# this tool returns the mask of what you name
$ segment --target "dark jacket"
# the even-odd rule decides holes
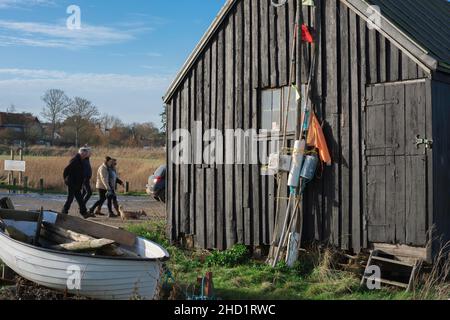
[[[89,158],[85,158],[87,159],[82,160],[83,166],[83,177],[85,181],[88,180],[90,180],[92,177],[92,168],[90,163],[90,159]]]
[[[69,165],[65,168],[64,173],[64,180],[66,185],[72,188],[77,188],[81,189],[84,180],[84,176],[83,163],[80,155],[78,154],[70,161]]]

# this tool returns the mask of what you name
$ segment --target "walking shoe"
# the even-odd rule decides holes
[[[84,219],[93,218],[97,217],[96,216],[95,214],[88,212],[90,213],[81,214]]]
[[[97,208],[96,212],[95,210],[95,215],[101,216],[105,216],[106,215],[101,212],[101,208]]]
[[[108,216],[108,218],[116,218],[119,216],[113,213],[109,213]]]

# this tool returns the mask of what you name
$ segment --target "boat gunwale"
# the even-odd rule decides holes
[[[93,259],[98,260],[107,260],[126,261],[157,262],[167,262],[171,257],[166,255],[162,258],[147,258],[141,257],[137,258],[131,257],[122,257],[100,256],[94,256],[86,254],[73,252],[64,252],[47,248],[39,247],[16,240],[7,235],[4,231],[0,230],[0,236],[19,245],[27,247],[38,251],[66,256],[75,257],[80,257]],[[167,252],[167,250],[158,244],[146,239],[136,236],[136,239],[140,239],[146,242],[148,242],[161,248],[162,250]]]

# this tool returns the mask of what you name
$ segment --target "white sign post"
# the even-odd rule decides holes
[[[27,162],[23,161],[5,160],[4,169],[4,171],[21,172],[25,172],[26,170],[26,163]]]

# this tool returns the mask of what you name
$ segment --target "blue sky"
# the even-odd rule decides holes
[[[162,108],[162,97],[171,81],[183,63],[224,3],[223,0],[71,0],[0,0],[0,111],[14,104],[17,111],[39,114],[43,106],[40,98],[45,90],[52,88],[64,89],[69,96],[80,96],[90,99],[102,112],[114,115],[126,122],[153,122],[159,125]],[[81,10],[81,30],[68,30],[65,23],[70,15],[66,12],[68,5],[78,5]]]

